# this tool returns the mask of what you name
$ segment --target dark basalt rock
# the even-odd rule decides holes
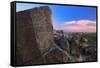
[[[53,40],[53,27],[51,21],[51,11],[49,7],[47,6],[42,6],[44,7],[39,7],[31,9],[18,12],[16,12],[16,50],[15,48],[16,52],[16,65],[28,65],[37,64],[41,64],[45,63],[43,56],[42,58],[42,53],[48,48],[50,47]]]

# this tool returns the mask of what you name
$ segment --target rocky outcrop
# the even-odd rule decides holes
[[[16,13],[16,65],[28,65],[37,64],[41,64],[45,63],[44,59],[41,54],[50,47],[53,41],[53,27],[51,21],[51,11],[49,7],[47,6],[42,6],[44,7],[40,7],[27,10],[21,11]]]

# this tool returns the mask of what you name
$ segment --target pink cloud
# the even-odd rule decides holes
[[[61,29],[65,31],[76,32],[96,32],[96,21],[86,20],[81,20],[77,21],[72,21],[64,22],[61,27]]]

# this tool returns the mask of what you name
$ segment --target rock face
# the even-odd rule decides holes
[[[45,54],[45,59],[47,62],[46,61],[47,64],[54,63],[62,63],[70,61],[69,60],[67,55],[62,51],[57,48],[54,49],[46,55]]]
[[[50,47],[53,41],[53,27],[51,21],[51,11],[49,7],[47,6],[42,6],[44,7],[40,7],[27,10],[18,12],[16,12],[16,65],[25,65],[40,64],[44,64],[45,62],[43,56],[42,58],[42,53],[46,52],[44,51],[46,50]]]
[[[31,13],[32,21],[33,23],[33,27],[35,32],[36,40],[42,53],[45,52],[45,49],[48,49],[51,45],[53,41],[53,27],[51,21],[51,9],[50,11],[49,7],[45,6],[47,7],[34,8]]]

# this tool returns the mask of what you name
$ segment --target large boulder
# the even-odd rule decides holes
[[[15,53],[16,57],[16,60],[15,58],[16,64],[17,65],[25,65],[40,64],[44,64],[45,62],[43,56],[42,58],[42,53],[46,51],[45,50],[49,48],[50,47],[53,40],[53,27],[51,21],[51,11],[49,7],[48,6],[45,6],[41,7],[33,8],[31,9],[18,12],[16,12],[16,50],[15,48],[16,54]]]

